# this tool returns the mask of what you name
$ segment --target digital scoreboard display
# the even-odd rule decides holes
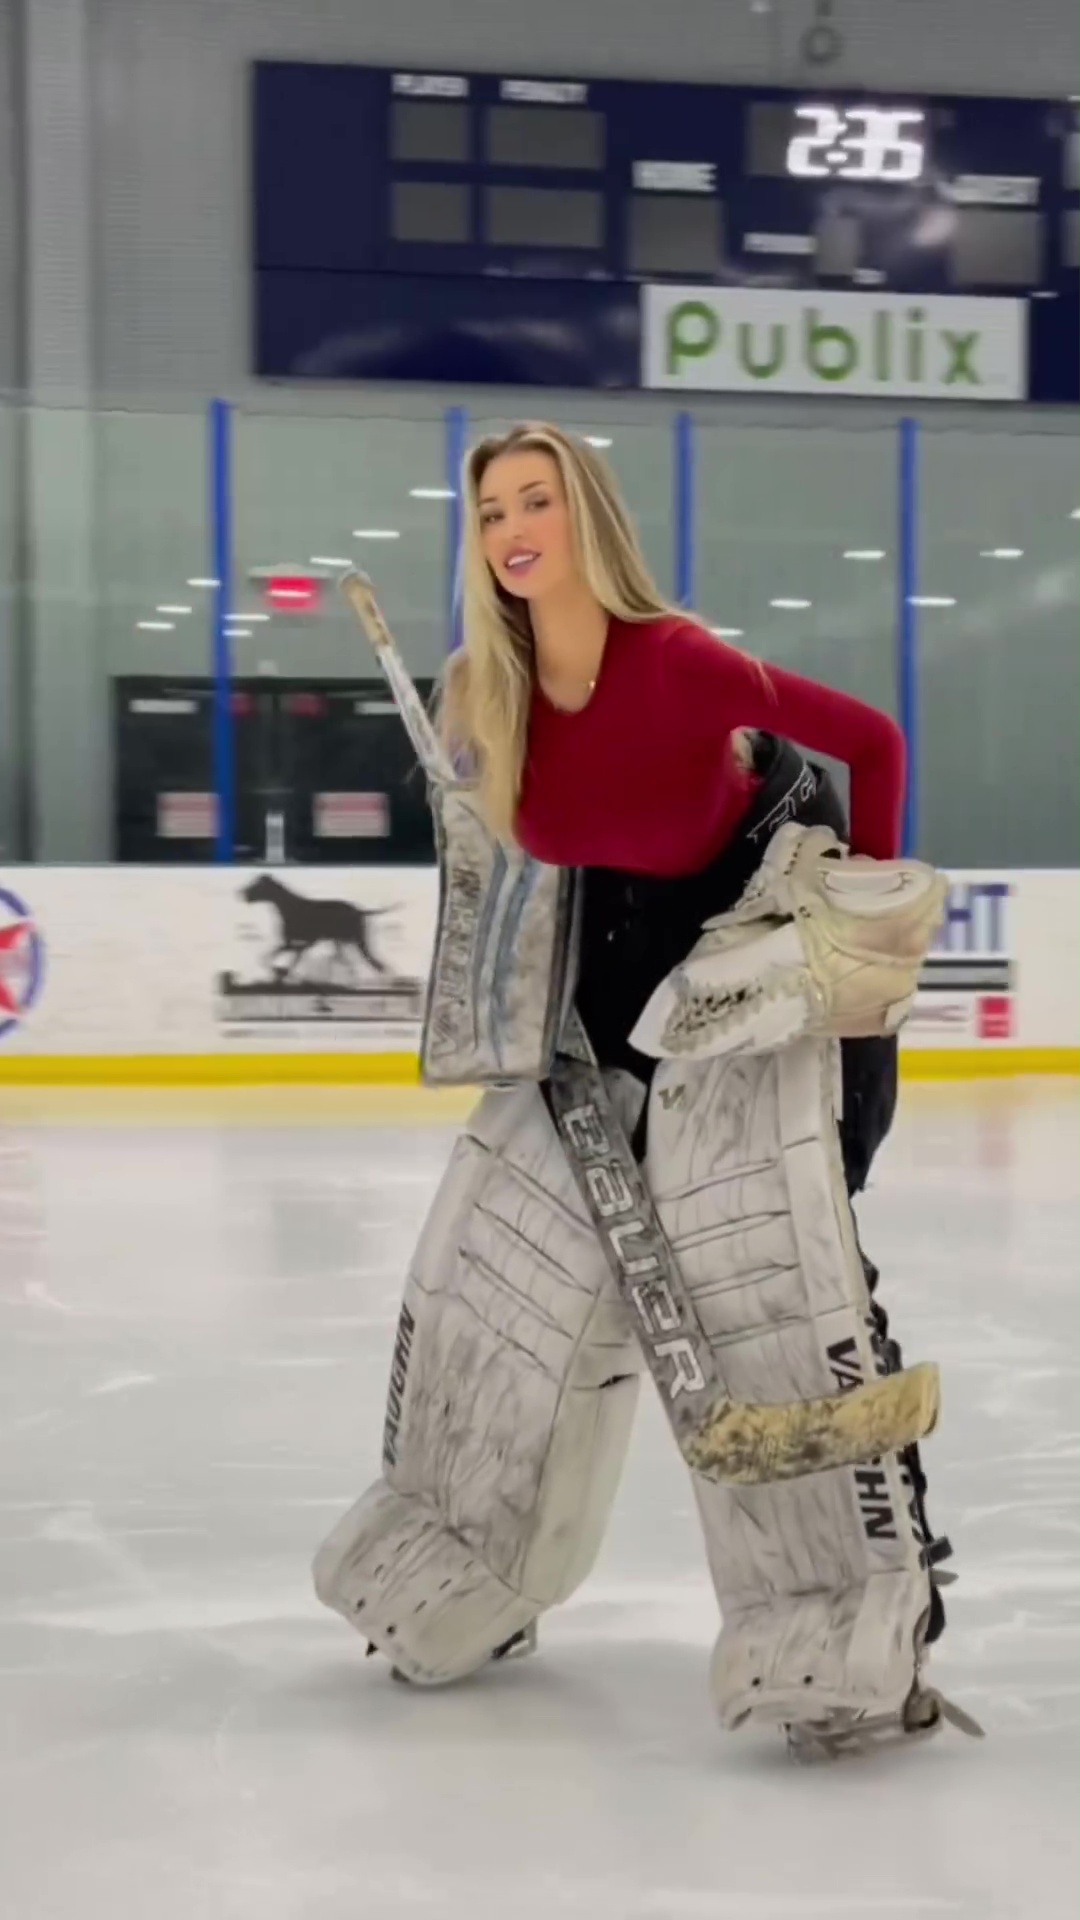
[[[439,73],[273,62],[253,68],[253,138],[256,372],[293,377],[417,377],[613,386],[634,385],[627,327],[642,283],[1023,297],[1076,304],[1079,195],[1077,109],[1071,101],[905,97],[682,84]]]

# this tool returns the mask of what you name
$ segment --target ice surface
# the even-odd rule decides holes
[[[1076,1087],[1069,1083],[910,1087],[861,1219],[906,1356],[943,1363],[946,1417],[927,1451],[934,1525],[954,1538],[960,1577],[934,1678],[988,1726],[982,1746],[952,1733],[926,1746],[823,1769],[794,1769],[767,1734],[725,1735],[713,1721],[705,1681],[715,1616],[686,1478],[648,1393],[616,1514],[597,1572],[576,1599],[542,1625],[540,1655],[439,1694],[410,1692],[313,1598],[307,1565],[321,1536],[373,1475],[401,1272],[452,1137],[446,1119],[411,1101],[293,1091],[195,1096],[0,1093],[0,1913],[7,1920],[555,1920],[1005,1920],[1061,1920],[1075,1912],[1077,1372]]]

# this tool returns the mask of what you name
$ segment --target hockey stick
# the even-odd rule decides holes
[[[762,1484],[856,1464],[906,1447],[932,1432],[939,1413],[938,1369],[927,1363],[822,1399],[775,1404],[737,1403],[724,1392],[711,1348],[689,1296],[640,1169],[607,1094],[606,1086],[578,1016],[573,1011],[565,1024],[545,1092],[570,1167],[661,1396],[679,1447],[692,1470],[727,1484]],[[396,648],[366,576],[352,571],[341,581],[345,596],[372,644],[423,767],[434,784],[453,784],[455,774]]]
[[[340,582],[341,590],[370,642],[383,673],[387,680],[418,758],[425,772],[434,783],[445,786],[456,784],[457,777],[451,761],[436,733],[419,694],[406,668],[376,600],[370,578],[358,570],[345,573]]]

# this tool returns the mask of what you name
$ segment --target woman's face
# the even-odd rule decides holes
[[[573,580],[578,573],[568,508],[556,459],[544,451],[521,449],[499,455],[488,464],[479,485],[478,504],[483,552],[496,581],[509,593],[526,600],[537,600]]]

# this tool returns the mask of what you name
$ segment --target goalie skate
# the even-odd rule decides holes
[[[898,1715],[873,1715],[840,1711],[821,1721],[789,1724],[786,1728],[789,1755],[798,1763],[807,1764],[863,1755],[874,1749],[927,1740],[941,1732],[948,1723],[970,1737],[981,1739],[986,1735],[980,1724],[936,1689],[926,1688],[917,1681]]]
[[[488,1664],[501,1664],[529,1656],[538,1651],[538,1629],[536,1621],[532,1621],[524,1628],[513,1634],[504,1642],[495,1648],[490,1657]],[[395,1665],[392,1669],[392,1678],[397,1682],[408,1685],[413,1684],[411,1676]],[[374,1643],[369,1643],[367,1650],[368,1657],[379,1653],[381,1649]]]

